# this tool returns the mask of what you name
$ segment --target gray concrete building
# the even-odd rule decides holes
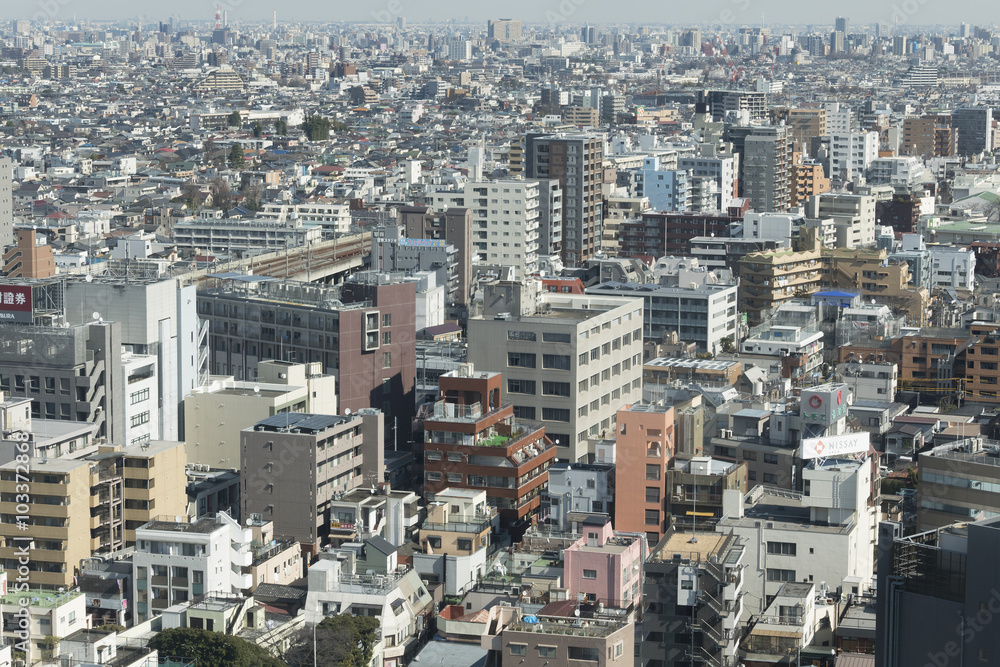
[[[559,444],[558,456],[573,462],[587,462],[594,452],[589,442],[613,431],[618,408],[641,399],[642,367],[642,300],[632,298],[542,293],[540,281],[520,282],[497,281],[486,286],[483,312],[468,321],[469,350],[468,359],[476,368],[503,373],[509,399],[514,403],[514,414],[519,419],[544,423],[547,437]]]
[[[0,158],[0,248],[5,248],[14,243],[13,218],[13,174],[14,162],[9,158]]]
[[[243,494],[241,515],[260,514],[264,520],[274,521],[275,533],[293,538],[314,555],[331,534],[331,503],[344,493],[360,487],[373,487],[383,481],[384,458],[383,441],[383,413],[373,409],[365,409],[343,416],[285,413],[272,416],[241,432]]]
[[[12,397],[32,398],[31,417],[93,423],[98,426],[96,435],[118,445],[124,434],[118,433],[116,415],[122,408],[121,373],[121,325],[116,322],[98,322],[89,324],[56,327],[13,324],[0,326],[0,390]]]
[[[563,227],[561,253],[564,264],[569,267],[580,266],[600,249],[600,240],[603,221],[602,184],[602,170],[604,137],[600,135],[578,134],[528,134],[525,139],[525,174],[528,179],[545,178],[558,179],[563,193]]]
[[[952,111],[952,127],[958,131],[957,146],[958,155],[965,157],[991,152],[993,145],[993,112],[991,107],[960,107]]]

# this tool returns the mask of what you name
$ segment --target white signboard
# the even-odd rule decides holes
[[[870,433],[864,432],[820,438],[803,439],[802,443],[801,458],[805,460],[811,459],[836,457],[850,454],[867,452],[870,447]]]

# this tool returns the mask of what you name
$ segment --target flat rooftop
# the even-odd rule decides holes
[[[324,415],[284,412],[261,420],[248,430],[283,431],[293,430],[314,434],[351,420],[351,417],[335,415]]]
[[[740,361],[730,360],[726,360],[683,358],[660,357],[644,363],[645,367],[662,367],[679,368],[697,370],[703,370],[724,371],[740,364]]]
[[[156,519],[141,526],[136,530],[152,530],[156,531],[209,534],[222,527],[222,524],[215,521],[214,519],[205,517],[192,522],[181,522]]]
[[[661,541],[660,548],[653,554],[652,559],[659,560],[672,560],[676,554],[683,559],[689,559],[699,561],[708,560],[710,556],[718,554],[726,539],[725,535],[707,532],[703,533],[689,533],[673,532],[665,540]]]

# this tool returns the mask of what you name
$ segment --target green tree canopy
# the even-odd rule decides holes
[[[243,147],[238,143],[233,143],[231,146],[228,157],[228,163],[231,169],[238,170],[243,169],[245,162]]]
[[[234,110],[229,117],[228,126],[238,128],[242,126],[242,116],[238,110]]]
[[[261,137],[263,133],[263,126],[259,121],[254,123],[252,127],[253,135],[256,139],[257,138]]]
[[[324,618],[316,628],[316,665],[324,667],[368,667],[372,659],[380,623],[378,618],[341,614]],[[283,656],[285,663],[291,667],[311,667],[313,663],[313,636],[311,630],[304,630]]]
[[[239,638],[221,633],[189,628],[173,628],[159,632],[150,642],[149,646],[158,650],[160,656],[175,656],[196,659],[198,667],[229,667],[233,665],[252,667],[284,667],[284,663],[268,654],[265,650],[255,644]]]
[[[303,127],[310,141],[320,141],[329,139],[331,127],[331,123],[329,119],[319,115],[313,115],[306,119]]]
[[[288,126],[286,120],[280,117],[275,123],[275,132],[280,135],[287,135],[288,131]]]

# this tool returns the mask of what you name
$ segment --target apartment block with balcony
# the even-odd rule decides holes
[[[4,647],[0,652],[0,656],[9,655],[11,647],[16,646],[20,652],[25,647],[24,664],[37,664],[52,653],[53,643],[58,646],[58,640],[74,633],[91,627],[90,616],[86,614],[84,594],[76,590],[59,591],[46,589],[16,590],[12,589],[0,598],[0,616],[2,620]],[[28,640],[24,643],[18,635],[22,618],[27,622]],[[2,590],[9,590],[5,581]]]
[[[472,182],[466,184],[463,192],[434,192],[429,197],[437,208],[457,206],[470,209],[472,217],[471,230],[472,248],[478,255],[481,262],[489,265],[514,267],[517,277],[522,278],[532,274],[537,268],[540,237],[540,222],[541,210],[539,181],[506,181]]]
[[[746,461],[733,462],[702,456],[688,460],[674,459],[670,468],[665,471],[665,510],[670,524],[689,528],[713,526],[724,514],[723,500],[725,491],[734,490],[744,493],[748,490],[748,466]]]
[[[19,547],[29,548],[29,581],[31,585],[70,587],[83,559],[96,552],[116,551],[134,545],[135,529],[160,512],[183,516],[186,508],[183,443],[162,441],[153,441],[140,446],[122,449],[107,446],[80,459],[30,459],[28,481],[32,488],[27,523],[32,540],[26,544],[20,540],[25,534],[17,525],[16,496],[24,475],[19,481],[15,461],[0,466],[0,557],[10,576],[17,576]]]
[[[753,618],[740,645],[740,655],[746,667],[766,667],[790,663],[790,656],[795,655],[798,662],[811,661],[805,664],[830,664],[837,653],[831,646],[833,637],[832,627],[837,623],[838,608],[824,598],[818,598],[817,584],[788,582],[782,585],[776,596],[761,614]],[[818,645],[822,641],[826,643],[825,648]]]
[[[499,525],[499,517],[496,508],[487,505],[487,495],[485,490],[446,488],[433,496],[428,506],[427,518],[421,527],[417,541],[424,553],[413,553],[413,566],[423,579],[443,584],[445,595],[461,595],[473,588],[479,580],[489,573],[487,559],[496,547],[491,548],[491,534]]]
[[[379,625],[381,658],[376,654],[375,663],[384,667],[409,663],[426,640],[434,617],[434,601],[417,572],[399,564],[395,552],[386,555],[385,570],[380,568],[371,573],[365,573],[366,564],[358,559],[353,551],[322,551],[318,560],[310,567],[308,573],[308,590],[304,612],[307,626],[319,623],[324,617],[342,614],[376,617],[380,621]],[[369,552],[374,548],[370,544],[365,547]]]
[[[574,601],[548,604],[536,614],[527,614],[517,607],[494,606],[489,610],[486,622],[486,630],[481,639],[481,647],[488,651],[487,664],[539,667],[557,664],[571,665],[584,663],[598,667],[630,667],[634,664],[635,624],[619,617],[603,617],[580,610]]]
[[[243,495],[242,516],[261,515],[263,520],[273,521],[276,533],[301,542],[304,552],[315,554],[331,536],[332,503],[339,495],[361,487],[369,487],[381,481],[384,473],[383,414],[376,410],[367,408],[346,416],[283,413],[263,420],[241,432]]]
[[[644,607],[641,642],[636,664],[642,667],[683,667],[703,663],[720,667],[735,667],[739,664],[738,649],[742,635],[740,630],[744,607],[743,575],[745,546],[737,536],[702,533],[696,534],[671,530],[662,538],[646,561],[643,600]]]
[[[782,303],[817,290],[821,284],[821,252],[818,238],[814,229],[807,229],[800,232],[800,239],[795,248],[749,253],[740,260],[740,306],[747,314],[749,324],[753,326],[762,323],[764,313]]]
[[[252,529],[243,527],[224,513],[220,513],[213,517],[203,517],[189,522],[183,517],[162,516],[146,523],[137,530],[136,549],[132,560],[133,576],[134,623],[143,623],[174,604],[187,602],[207,593],[240,593],[252,587],[252,576],[243,570],[252,566]]]
[[[656,258],[664,256],[689,256],[691,240],[697,237],[729,237],[732,224],[742,222],[746,209],[745,202],[738,204],[734,203],[722,212],[717,213],[699,212],[675,212],[645,211],[638,220],[628,220],[620,222],[619,256],[647,255]]]
[[[657,544],[669,525],[666,509],[666,498],[669,490],[666,485],[667,471],[675,453],[675,411],[671,405],[638,403],[618,409],[615,435],[616,477],[620,482],[645,480],[641,483],[620,483],[615,486],[615,525],[618,530],[646,534],[649,545]]]
[[[436,494],[448,489],[486,489],[488,505],[498,509],[502,520],[511,523],[524,521],[536,514],[547,486],[548,470],[556,456],[556,447],[546,436],[544,427],[518,424],[513,405],[503,402],[503,379],[501,373],[477,371],[470,364],[441,376],[439,383],[440,399],[434,404],[433,415],[425,421],[424,464],[424,494]]]
[[[388,482],[376,483],[376,493],[372,493],[370,487],[360,487],[344,493],[335,493],[330,503],[330,543],[337,546],[350,542],[362,542],[378,535],[397,547],[409,541],[415,541],[424,513],[421,497],[412,491],[392,489]]]
[[[589,134],[528,134],[525,138],[524,165],[526,179],[547,178],[558,179],[563,197],[561,255],[564,264],[569,267],[578,267],[600,250],[601,228],[604,219],[602,193],[604,136]]]
[[[523,283],[500,281],[485,286],[484,314],[469,319],[469,359],[477,368],[503,372],[507,394],[517,418],[543,423],[547,437],[559,446],[559,457],[574,462],[588,462],[593,453],[590,442],[612,432],[616,410],[641,396],[642,331],[643,303],[640,299],[607,296],[542,293],[539,280]]]
[[[242,572],[249,572],[251,579],[251,587],[254,591],[259,584],[268,583],[283,585],[290,585],[303,576],[304,572],[302,555],[300,545],[293,539],[275,535],[273,523],[255,515],[247,519],[245,525],[251,532],[252,540],[250,544],[251,565]]]

